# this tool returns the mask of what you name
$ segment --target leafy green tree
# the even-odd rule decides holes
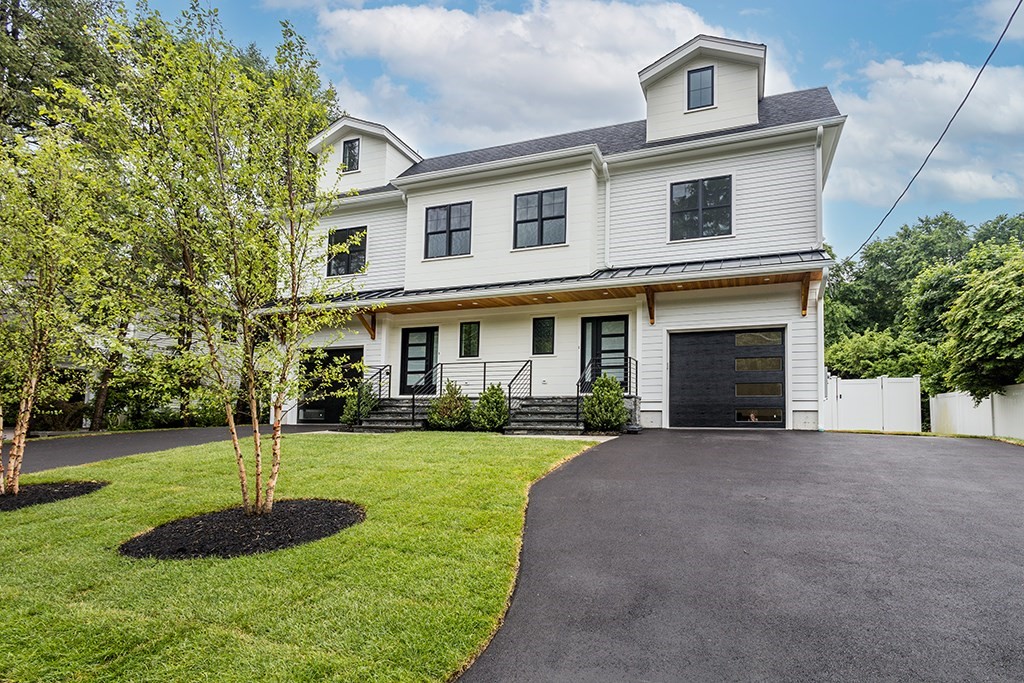
[[[974,243],[993,241],[1003,244],[1012,241],[1024,244],[1024,212],[1013,216],[1003,214],[978,226],[973,235]]]
[[[903,300],[909,293],[914,278],[927,267],[936,263],[956,263],[964,257],[970,248],[969,226],[945,211],[937,216],[919,218],[916,224],[902,226],[893,236],[870,243],[863,251],[853,275],[846,302],[859,313],[854,331],[890,328],[903,319]]]
[[[830,372],[837,376],[850,379],[873,378],[882,376],[901,377],[921,375],[923,388],[930,394],[939,393],[946,389],[942,382],[943,363],[941,350],[934,345],[915,341],[908,335],[894,336],[890,330],[870,330],[844,339],[826,349],[825,362]]]
[[[106,0],[0,0],[0,139],[10,139],[13,133],[31,134],[35,123],[48,121],[39,112],[43,93],[58,79],[86,89],[97,83],[110,84],[116,82],[114,65],[100,46],[93,31],[85,29],[98,26],[102,17],[110,15],[116,3]]]
[[[967,286],[942,319],[949,332],[946,343],[949,361],[947,376],[949,383],[956,389],[970,393],[977,403],[992,393],[1001,393],[1004,386],[1024,382],[1024,251],[1018,247],[1015,253],[1001,266],[993,270],[973,273],[968,278]]]
[[[87,342],[87,304],[96,296],[96,281],[92,273],[99,264],[96,229],[104,216],[102,175],[91,165],[88,157],[64,128],[40,129],[31,143],[17,136],[14,146],[0,148],[0,272],[0,348],[6,376],[16,378],[18,407],[13,439],[0,480],[0,493],[17,494],[30,420],[41,393],[57,400],[70,387],[54,378],[54,369],[59,364],[75,364]]]

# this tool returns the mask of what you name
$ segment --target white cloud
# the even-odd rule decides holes
[[[1017,0],[986,0],[977,7],[976,11],[981,20],[982,26],[982,34],[987,38],[995,39],[1003,29],[1017,3]],[[1006,39],[1017,40],[1024,40],[1024,9],[1018,11],[1006,35]]]
[[[828,187],[828,199],[858,201],[880,206],[893,202],[920,164],[975,78],[977,67],[949,61],[928,61],[911,65],[894,59],[881,62],[871,62],[859,73],[869,81],[864,95],[843,91],[835,92],[839,109],[849,116]],[[915,198],[968,202],[986,199],[1019,199],[1024,197],[1024,67],[994,67],[989,65],[973,93],[911,191]]]
[[[644,103],[636,72],[699,33],[730,35],[726,28],[709,24],[693,10],[672,2],[650,2],[636,5],[616,0],[536,0],[517,13],[482,7],[472,13],[433,5],[322,9],[318,17],[328,63],[335,59],[343,68],[345,58],[378,60],[387,76],[377,79],[369,92],[357,92],[350,82],[340,84],[341,104],[352,114],[383,122],[428,155],[643,118]],[[770,93],[794,88],[785,68],[782,46],[772,45],[765,85]]]

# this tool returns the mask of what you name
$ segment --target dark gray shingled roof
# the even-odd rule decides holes
[[[410,290],[394,288],[360,291],[357,296],[361,300],[385,300],[437,294],[472,294],[523,286],[569,285],[654,276],[706,273],[710,275],[726,276],[725,271],[749,269],[768,266],[791,265],[797,266],[808,264],[815,269],[833,262],[824,250],[805,251],[756,256],[682,262],[606,269],[600,269],[586,275],[536,279],[507,282]],[[335,297],[331,301],[344,301],[353,300],[353,295],[345,294]],[[628,285],[628,281],[616,284]]]
[[[607,155],[658,147],[683,142],[840,116],[839,111],[826,87],[818,88],[764,97],[759,104],[759,122],[753,125],[646,143],[646,120],[641,120],[453,154],[425,159],[406,170],[400,177],[406,177],[566,149],[596,143],[602,154]]]

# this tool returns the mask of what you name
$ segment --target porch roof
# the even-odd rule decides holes
[[[633,297],[641,293],[802,282],[808,274],[811,280],[820,280],[822,269],[834,263],[824,250],[814,250],[755,256],[705,260],[600,269],[584,275],[419,289],[398,288],[363,290],[354,295],[346,294],[335,297],[331,301],[338,304],[385,305],[388,312],[398,314],[501,306],[530,305]]]

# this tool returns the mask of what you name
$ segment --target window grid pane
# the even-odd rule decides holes
[[[713,105],[713,67],[707,67],[705,68],[688,72],[688,98],[687,105],[688,109],[692,109],[711,106]]]
[[[566,233],[567,190],[561,189],[543,191],[515,196],[515,205],[514,248],[524,248],[565,243]]]
[[[365,241],[365,228],[348,228],[330,231],[328,242],[330,248],[340,244],[344,244],[358,234],[363,233],[359,244],[352,243],[348,245],[348,252],[340,252],[332,254],[328,259],[327,270],[327,276],[337,276],[358,273],[365,263],[366,246]]]
[[[343,142],[342,162],[345,167],[344,171],[354,171],[359,169],[359,139],[349,140]]]
[[[426,208],[425,258],[433,258],[469,254],[471,246],[472,202],[465,202],[457,204]]]
[[[479,357],[479,342],[480,322],[467,322],[460,325],[460,357]]]
[[[670,241],[707,237],[731,235],[732,209],[731,176],[719,176],[693,181],[675,183],[670,186]]]

